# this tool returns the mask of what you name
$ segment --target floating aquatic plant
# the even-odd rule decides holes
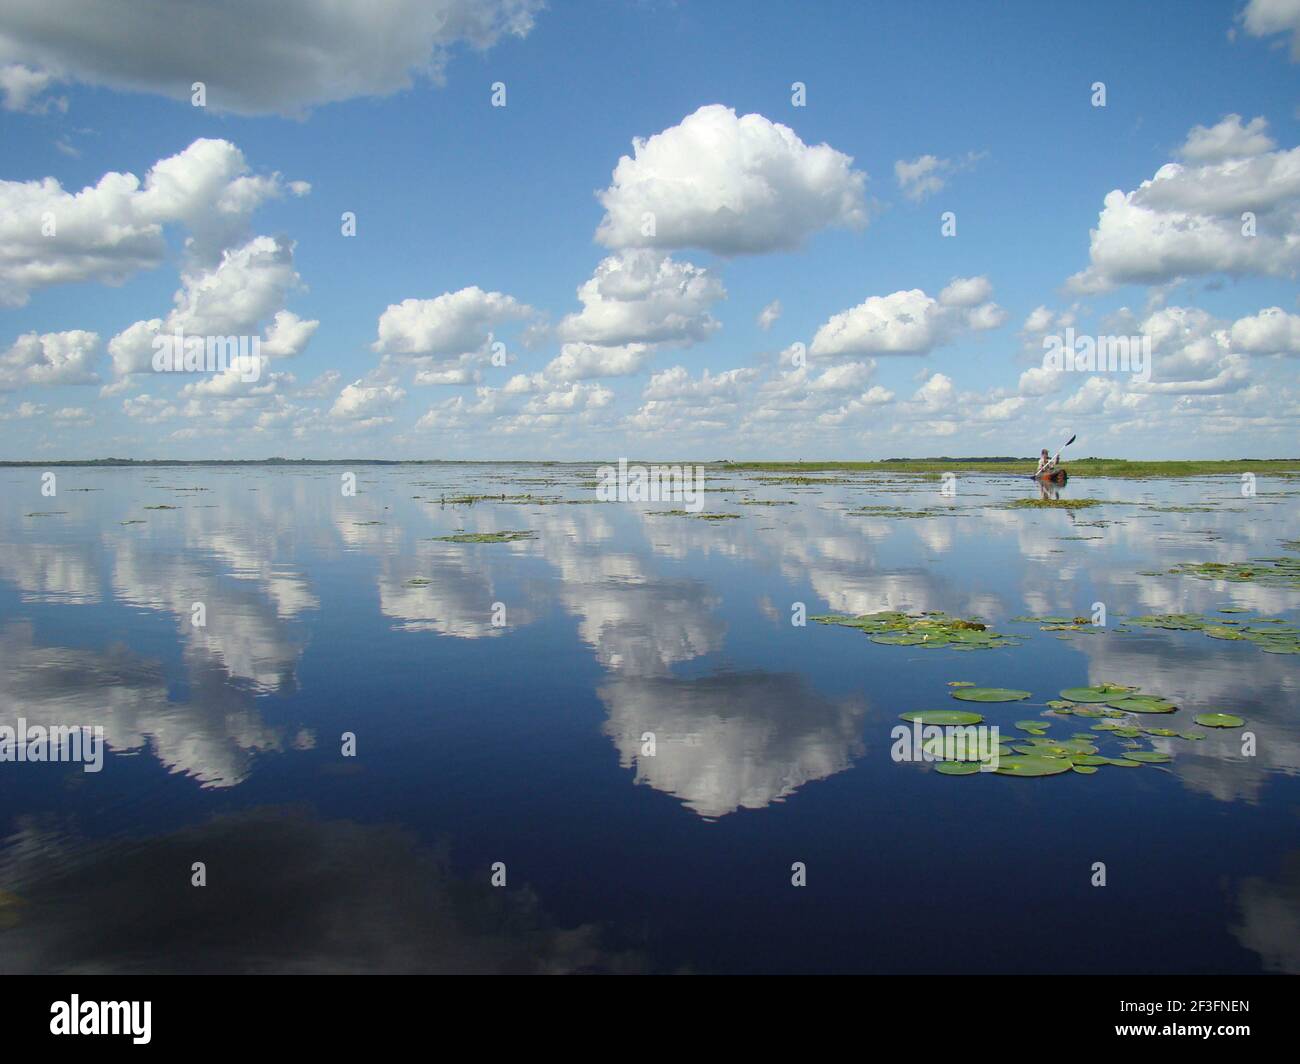
[[[929,648],[946,646],[956,650],[974,650],[1019,645],[1018,641],[991,630],[982,621],[949,617],[943,613],[908,614],[897,611],[882,611],[877,613],[857,616],[838,614],[817,615],[811,618],[815,622],[855,628],[869,634],[873,642],[889,645],[914,646]]]
[[[1030,698],[1030,692],[1013,689],[1001,688],[970,687],[952,690],[953,697],[961,700],[988,703],[1018,701]]]
[[[1195,714],[1193,718],[1194,722],[1205,727],[1220,728],[1233,728],[1242,726],[1245,722],[1243,718],[1229,714],[1216,712],[1212,713]]]
[[[528,530],[511,530],[498,532],[482,533],[459,533],[447,536],[433,537],[435,541],[464,544],[471,543],[494,543],[511,542],[536,538],[536,532]]]
[[[900,719],[925,725],[948,726],[961,726],[979,724],[985,719],[979,714],[967,711],[945,710],[922,710],[905,712],[899,715]]]

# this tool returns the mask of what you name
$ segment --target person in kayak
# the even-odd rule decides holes
[[[1035,477],[1041,477],[1044,473],[1049,472],[1055,467],[1055,460],[1050,457],[1048,449],[1044,448],[1041,452]]]

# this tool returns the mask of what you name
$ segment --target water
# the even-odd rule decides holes
[[[1024,479],[963,475],[950,499],[935,481],[854,474],[810,487],[712,474],[706,508],[743,515],[722,522],[658,513],[676,505],[595,504],[594,466],[357,466],[358,494],[343,495],[340,466],[58,469],[58,496],[41,498],[38,469],[0,469],[0,723],[101,725],[108,750],[100,773],[72,764],[0,763],[0,970],[513,970],[983,972],[1250,972],[1300,969],[1300,845],[1297,841],[1300,659],[1192,632],[1123,627],[1123,615],[1239,609],[1295,622],[1300,591],[1155,573],[1181,562],[1277,557],[1298,526],[1295,481],[1261,479],[1256,497],[1242,498],[1236,478],[1141,481],[1073,480],[1063,495],[1111,500],[1079,512],[1006,509],[1038,491]],[[1205,709],[1242,715],[1246,728],[1143,742],[1172,762],[1037,779],[959,778],[890,759],[890,732],[905,709],[959,708],[948,681],[1031,690],[1029,702],[974,706],[1007,732],[1064,688],[1106,680],[1138,686],[1179,703],[1178,728]],[[851,628],[790,622],[794,602],[809,613],[940,610],[987,621],[1023,645],[973,652],[879,645]],[[1013,616],[1088,614],[1104,603],[1106,629],[1052,634]],[[529,529],[536,538],[497,543],[448,543],[434,536]],[[543,497],[458,505],[439,501],[464,493]],[[922,519],[848,513],[864,505],[928,512]],[[1096,721],[1071,716],[1051,723],[1051,736],[1087,731]],[[805,865],[807,887],[791,885],[793,863]],[[505,888],[490,886],[494,863],[504,863]],[[344,732],[355,734],[356,756],[341,756]],[[1256,736],[1256,753],[1242,754],[1242,730]],[[749,497],[794,505],[737,505]]]

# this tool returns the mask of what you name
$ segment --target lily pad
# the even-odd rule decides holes
[[[1167,700],[1157,696],[1145,695],[1137,695],[1110,701],[1106,703],[1112,708],[1131,713],[1145,714],[1150,713],[1168,713],[1176,710],[1177,706]]]
[[[1150,751],[1131,751],[1124,755],[1126,759],[1146,763],[1166,763],[1172,760],[1171,756],[1165,753]]]
[[[1234,715],[1223,713],[1205,713],[1194,715],[1193,719],[1195,723],[1206,727],[1219,728],[1234,728],[1244,725],[1244,719]]]
[[[965,711],[943,710],[930,710],[928,711],[908,711],[899,715],[901,719],[911,722],[918,722],[924,725],[947,726],[962,726],[978,724],[982,722],[984,718],[979,714]]]
[[[1061,698],[1074,702],[1093,703],[1106,703],[1117,697],[1124,697],[1137,689],[1113,684],[1101,684],[1096,686],[1071,688],[1061,691]]]
[[[1073,765],[1068,759],[1029,755],[1017,755],[1000,761],[996,774],[1007,776],[1034,777],[1055,775],[1070,771]]]
[[[957,775],[962,776],[979,774],[981,770],[978,762],[958,761],[941,761],[936,766],[936,771],[945,775]]]
[[[1018,701],[1030,698],[1030,692],[1013,689],[997,688],[971,687],[952,690],[952,696],[960,700],[988,703]]]

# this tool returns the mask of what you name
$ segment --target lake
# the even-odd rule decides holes
[[[1262,476],[1251,496],[1234,476],[1166,480],[1072,479],[1060,498],[1100,500],[1084,509],[1016,507],[1041,495],[1029,480],[971,473],[951,481],[874,473],[790,475],[710,467],[703,508],[598,501],[593,463],[60,468],[48,496],[38,468],[0,468],[0,725],[102,728],[102,764],[10,759],[0,765],[0,971],[1300,972],[1300,654],[1294,654],[1300,590],[1295,574],[1300,483]],[[1059,773],[951,775],[895,756],[900,713],[973,709],[1012,746],[1074,742]],[[1060,693],[1106,683],[1159,699],[1137,714]],[[1016,701],[972,702],[957,695],[978,688],[1011,688]],[[812,619],[875,614],[880,632]],[[1224,713],[1228,727],[1199,726],[1195,716]]]

